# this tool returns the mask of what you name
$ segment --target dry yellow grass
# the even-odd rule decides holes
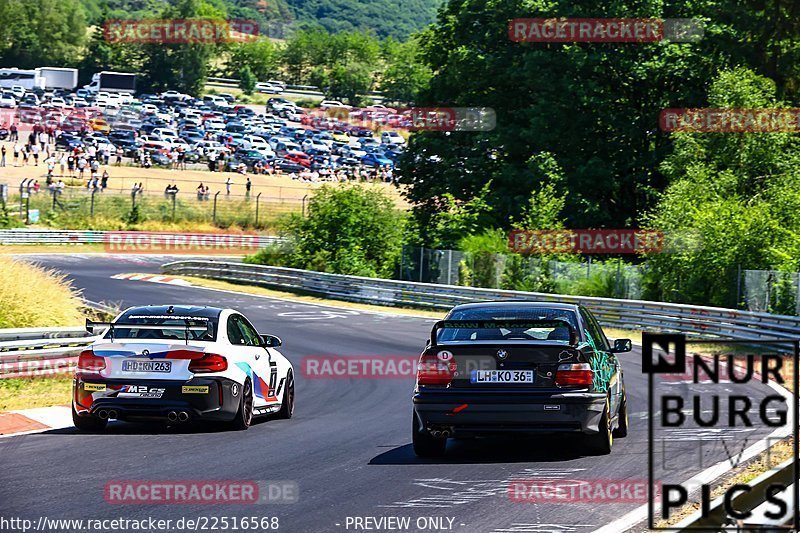
[[[46,407],[58,405],[69,405],[71,400],[72,374],[67,373],[50,376],[26,378],[12,378],[0,380],[0,411]]]
[[[81,304],[78,293],[64,277],[48,270],[6,257],[0,257],[0,279],[4,280],[0,285],[0,328],[13,328],[80,325],[82,321]]]

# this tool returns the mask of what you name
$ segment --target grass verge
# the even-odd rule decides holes
[[[66,373],[49,376],[0,379],[0,411],[4,411],[61,405],[69,405],[71,400],[72,374]]]
[[[64,276],[43,268],[6,257],[0,257],[0,279],[4,280],[0,285],[0,328],[15,328],[80,325],[83,318],[79,293]]]

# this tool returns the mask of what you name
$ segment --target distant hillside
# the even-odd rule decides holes
[[[296,28],[322,27],[331,32],[358,30],[372,31],[381,38],[389,36],[404,40],[408,35],[425,27],[434,21],[437,9],[445,0],[210,0],[210,2],[226,9],[230,17],[254,19],[263,25],[288,24]],[[100,18],[104,4],[108,9],[111,18],[138,18],[155,15],[171,0],[81,0],[90,23],[96,23]]]
[[[278,23],[283,24],[292,23],[294,19],[290,8],[284,0],[209,0],[210,3],[224,9],[230,18],[239,18],[257,20],[261,25]],[[166,4],[176,3],[172,0],[81,0],[85,10],[90,24],[95,24],[100,19],[103,7],[107,7],[109,18],[134,19],[157,16]]]
[[[317,24],[332,32],[346,31],[357,29],[371,29],[380,37],[390,36],[404,40],[408,35],[425,27],[435,20],[436,12],[444,0],[286,0],[292,9],[300,26]]]

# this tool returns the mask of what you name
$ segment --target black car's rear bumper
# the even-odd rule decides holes
[[[502,433],[579,432],[590,434],[599,432],[599,424],[606,402],[607,395],[603,393],[575,392],[542,393],[468,392],[445,391],[417,391],[413,397],[414,411],[422,431],[448,430],[451,436]]]
[[[104,418],[113,410],[116,419],[169,419],[171,413],[178,414],[182,412],[188,414],[188,420],[231,421],[238,410],[242,389],[241,385],[227,378],[194,378],[188,381],[100,379],[76,376],[73,385],[73,402],[78,416],[100,416]],[[131,397],[119,397],[123,387],[131,385],[163,390],[159,398]]]

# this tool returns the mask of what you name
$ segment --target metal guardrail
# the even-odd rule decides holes
[[[75,368],[79,352],[98,337],[91,335],[82,327],[66,328],[33,328],[0,330],[0,366],[0,378],[27,377],[67,372],[71,371]]]
[[[119,233],[133,234],[133,232],[70,230],[25,229],[14,229],[0,230],[0,245],[63,244],[104,244],[111,243],[110,236]],[[201,238],[210,235],[217,237],[225,237],[227,234],[189,233],[157,232],[139,232],[155,238],[162,236],[167,238],[181,235],[188,238],[193,237]],[[256,235],[254,239],[254,246],[261,247],[280,241],[279,237]]]
[[[592,310],[604,326],[628,329],[652,329],[668,332],[679,332],[702,338],[754,340],[796,339],[800,334],[800,317],[773,315],[762,313],[719,308],[635,300],[627,300],[477,288],[381,279],[306,271],[297,269],[208,260],[183,260],[166,264],[162,268],[166,274],[194,276],[243,283],[312,294],[330,298],[379,305],[415,307],[444,310],[463,303],[493,300],[531,300],[581,304]]]
[[[0,379],[14,377],[27,377],[73,371],[77,363],[77,356],[82,349],[97,339],[98,335],[89,333],[84,326],[68,326],[66,327],[48,327],[0,329]],[[115,316],[118,312],[117,307],[103,303],[84,300],[82,305],[104,314]]]

